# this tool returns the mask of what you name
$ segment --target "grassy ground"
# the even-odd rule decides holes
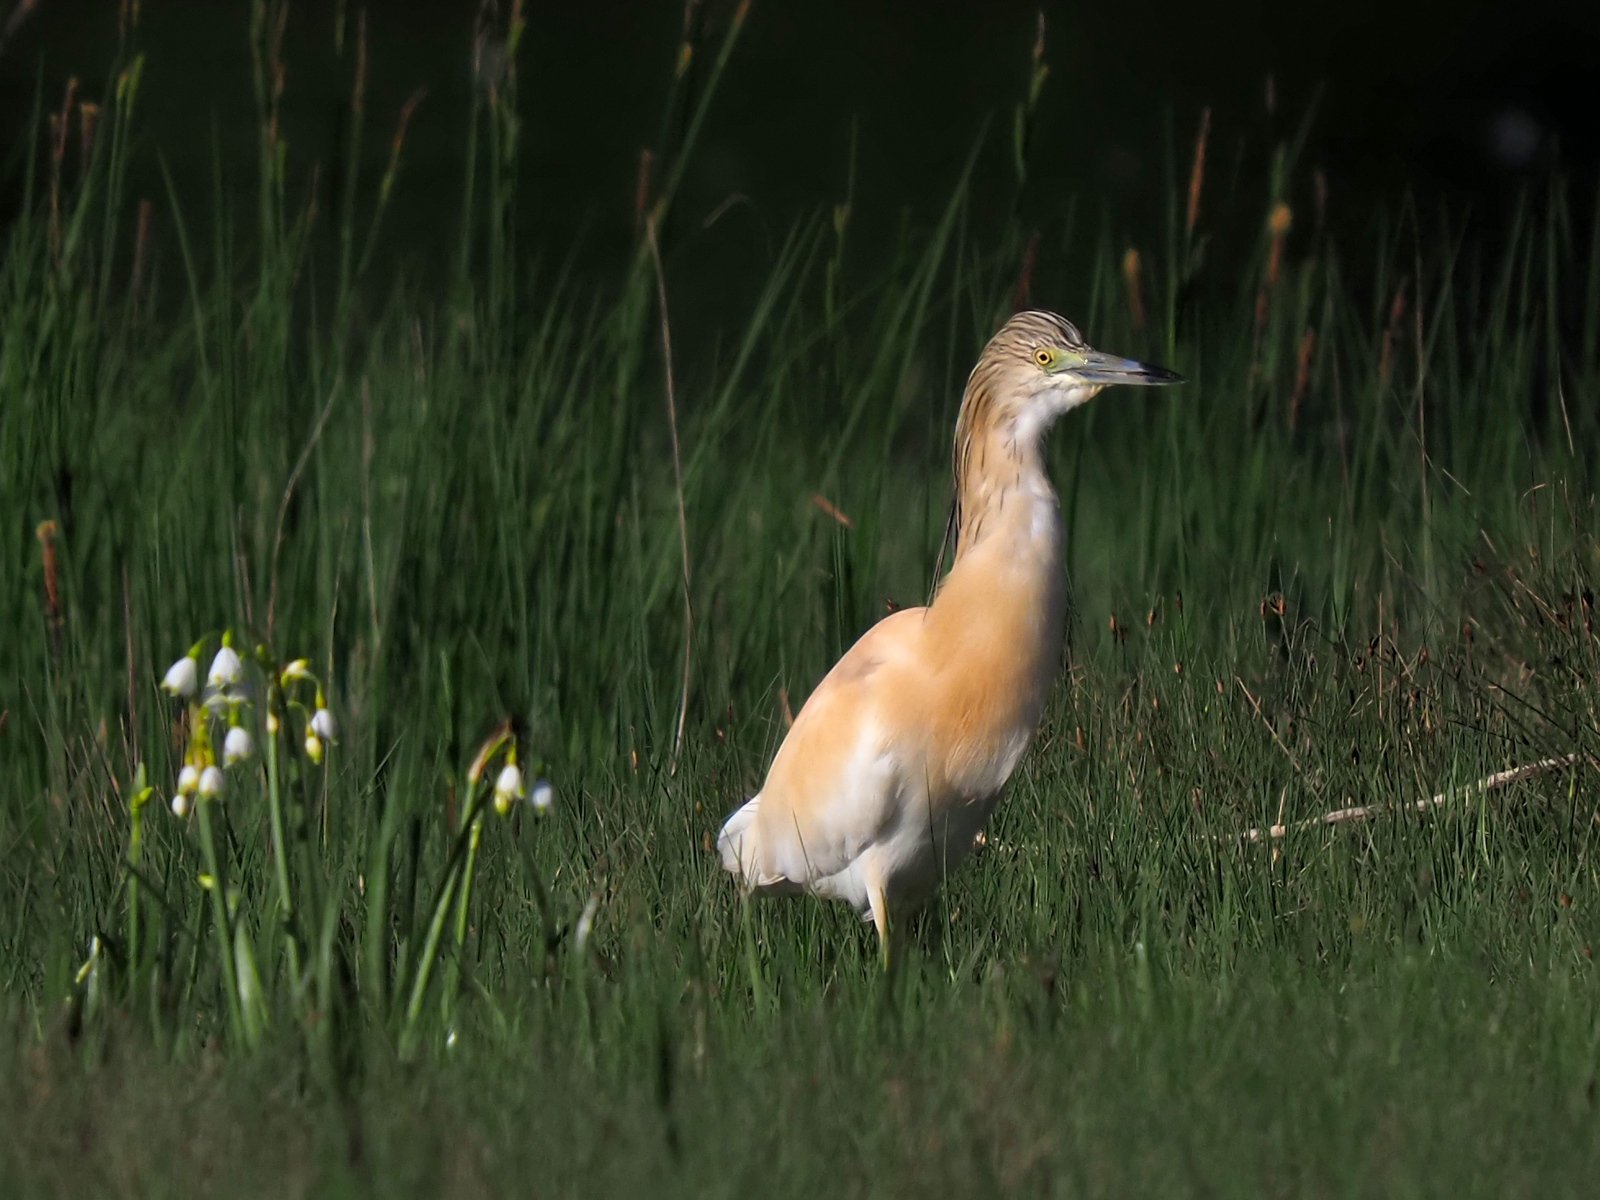
[[[0,1170],[9,1194],[723,1194],[732,1195],[1581,1194],[1598,1167],[1595,820],[1594,462],[1600,282],[1557,192],[1538,201],[1493,256],[1415,214],[1340,241],[1324,228],[1294,144],[1277,146],[1267,195],[1208,200],[1196,222],[1175,185],[1168,230],[1079,235],[971,228],[964,190],[872,272],[856,269],[844,215],[801,225],[753,273],[748,322],[683,346],[674,364],[692,609],[684,745],[684,575],[651,256],[614,282],[527,271],[509,233],[517,121],[513,77],[485,95],[469,147],[461,258],[446,289],[377,288],[363,268],[387,184],[370,178],[327,233],[306,219],[289,176],[264,171],[260,214],[161,212],[172,255],[154,278],[120,181],[137,79],[108,84],[101,132],[80,176],[43,125],[31,213],[10,232],[0,273],[0,606]],[[1107,394],[1056,432],[1051,459],[1071,525],[1077,613],[1061,686],[981,850],[913,926],[898,979],[880,978],[870,926],[813,901],[745,905],[708,850],[722,816],[755,790],[785,721],[832,659],[887,607],[926,595],[944,526],[949,435],[964,373],[1024,277],[1101,346],[1171,364],[1193,380],[1175,395]],[[198,720],[156,687],[169,662],[227,628],[245,652],[258,757],[227,771],[227,793],[180,820],[166,806]],[[496,816],[469,768],[482,742],[509,716],[523,766],[556,782],[555,808]],[[730,40],[703,48],[657,176],[669,298],[694,241],[673,239],[671,191]],[[272,688],[269,670],[302,655],[322,680],[342,731],[319,765],[299,749],[307,715]],[[1469,785],[1508,766],[1580,756],[1491,793]],[[1367,821],[1302,828],[1296,822],[1351,805],[1395,806]],[[273,54],[261,35],[263,129],[271,129]],[[1288,836],[1252,844],[1241,833],[1278,822]],[[286,727],[269,772],[268,710]]]

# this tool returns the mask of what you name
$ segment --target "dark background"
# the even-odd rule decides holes
[[[1308,5],[1247,0],[1123,0],[1114,4],[1045,4],[1051,74],[1042,99],[1031,204],[1049,212],[1074,193],[1111,225],[1148,226],[1161,217],[1172,161],[1184,176],[1202,105],[1213,107],[1212,179],[1264,209],[1266,152],[1317,106],[1303,167],[1320,166],[1329,180],[1330,221],[1358,231],[1382,202],[1394,206],[1406,195],[1493,223],[1520,189],[1560,168],[1589,203],[1600,149],[1600,5],[1419,0]],[[1010,0],[756,0],[683,195],[679,224],[715,258],[763,252],[793,219],[844,198],[854,121],[857,138],[855,236],[880,243],[907,211],[923,219],[938,210],[985,121],[992,123],[974,197],[979,211],[999,211],[1011,196],[1007,122],[1023,89],[1038,5]],[[638,150],[655,139],[679,35],[682,8],[673,0],[530,4],[520,73],[525,130],[524,176],[518,211],[524,247],[561,251],[576,243],[597,261],[616,255],[629,241]],[[367,9],[370,66],[364,183],[377,182],[401,104],[418,86],[428,89],[408,139],[400,190],[384,231],[390,258],[426,264],[447,256],[458,210],[476,3],[383,0]],[[210,204],[213,155],[221,157],[227,195],[247,213],[254,185],[255,129],[244,0],[144,0],[136,43],[147,55],[135,193],[162,198],[154,150],[165,156],[188,206]],[[117,44],[118,0],[42,0],[0,55],[0,148],[9,151],[5,201],[14,212],[21,145],[37,87],[54,104],[71,73],[89,97],[103,96]],[[320,160],[326,187],[337,188],[354,54],[333,51],[333,0],[291,8],[285,125],[296,170]],[[732,4],[711,0],[711,40],[718,38]],[[731,197],[741,197],[707,233],[699,222]]]

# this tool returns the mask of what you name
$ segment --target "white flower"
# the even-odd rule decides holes
[[[101,943],[97,934],[91,940],[87,959],[76,974],[75,983],[81,987],[97,970],[101,955]]]
[[[514,764],[507,764],[501,770],[496,780],[493,797],[493,801],[496,812],[503,816],[508,813],[512,802],[524,794],[523,778],[520,769]]]
[[[292,661],[283,668],[280,674],[280,683],[284,685],[294,682],[310,678],[309,664],[306,659],[301,658]]]
[[[244,726],[233,726],[227,730],[224,745],[224,762],[228,767],[253,757],[255,746],[250,732]]]
[[[212,687],[227,688],[239,682],[242,676],[242,664],[239,656],[230,646],[224,645],[218,651],[213,660],[206,680]]]
[[[320,764],[323,756],[323,743],[314,731],[308,731],[304,743],[305,753],[315,763]]]
[[[554,800],[554,788],[548,780],[540,779],[533,785],[529,800],[534,809],[541,813],[548,811],[552,807]]]
[[[198,682],[198,668],[194,658],[186,655],[172,664],[164,676],[161,686],[173,695],[187,699],[195,694]]]
[[[314,713],[310,722],[310,730],[326,742],[334,742],[338,741],[338,726],[333,714],[325,707],[320,707]]]
[[[523,777],[519,767],[514,764],[507,764],[500,771],[495,784],[495,796],[503,796],[509,799],[520,799],[525,794]]]
[[[171,798],[170,807],[174,815],[180,819],[186,817],[189,810],[189,801],[187,796],[180,792]]]
[[[221,770],[214,765],[209,765],[201,772],[198,784],[199,795],[206,798],[216,798],[221,796],[224,790],[225,780]]]
[[[599,908],[600,898],[598,894],[594,892],[589,898],[581,914],[575,930],[575,951],[581,955],[592,932],[594,921]]]
[[[179,795],[186,796],[195,792],[199,786],[200,778],[200,772],[195,766],[186,764],[180,771],[177,782],[177,790]]]

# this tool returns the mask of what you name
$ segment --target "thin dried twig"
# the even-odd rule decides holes
[[[12,10],[3,28],[0,28],[0,53],[2,53],[27,19],[39,6],[39,0],[21,0]]]
[[[1206,151],[1211,115],[1211,110],[1208,106],[1202,109],[1201,120],[1194,155],[1188,194],[1186,221],[1186,234],[1192,237],[1198,222],[1206,160]]]
[[[819,493],[812,493],[811,500],[814,505],[845,528],[854,529],[853,521],[835,505]]]
[[[1263,711],[1260,702],[1253,695],[1240,677],[1236,676],[1236,682],[1251,705],[1255,714],[1264,725],[1278,747],[1283,752],[1296,773],[1304,779],[1314,792],[1320,795],[1320,790],[1314,780],[1304,771],[1294,753],[1278,733],[1273,723]]]
[[[56,541],[60,529],[54,520],[46,519],[38,524],[36,534],[41,550],[47,621],[52,641],[52,651],[59,656],[61,629],[64,623],[64,616],[60,593],[58,560]]]
[[[1453,799],[1486,793],[1549,771],[1572,766],[1580,760],[1580,754],[1574,753],[1547,759],[1494,773],[1457,792],[1441,792],[1428,798],[1415,801],[1409,805],[1377,804],[1343,808],[1288,825],[1278,823],[1265,828],[1252,828],[1241,834],[1242,840],[1254,844],[1264,841],[1282,839],[1291,832],[1367,819],[1377,815],[1410,807],[1421,814],[1443,806]]]
[[[670,332],[663,268],[656,234],[655,219],[654,214],[646,221],[645,232],[654,269],[664,357],[666,393],[682,563],[684,591],[684,661],[680,704],[669,774],[675,774],[684,736],[691,675],[693,622],[691,592],[691,574],[678,428],[676,413]]]
[[[1141,256],[1136,248],[1130,247],[1125,253],[1122,265],[1128,309],[1135,330],[1143,330],[1145,323],[1145,313],[1142,301],[1142,289],[1141,285],[1142,265]]]

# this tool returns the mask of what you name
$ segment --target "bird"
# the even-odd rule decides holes
[[[1063,653],[1068,601],[1061,509],[1044,464],[1044,435],[1057,419],[1114,384],[1167,385],[1185,382],[1171,370],[1093,350],[1072,323],[1050,311],[1023,311],[1011,316],[986,344],[966,384],[954,434],[954,561],[926,606],[899,609],[871,626],[833,666],[805,701],[773,758],[761,790],[727,818],[717,840],[720,863],[756,895],[805,894],[847,902],[875,927],[883,965],[889,970],[892,923],[921,906],[970,852],[1034,736]]]

